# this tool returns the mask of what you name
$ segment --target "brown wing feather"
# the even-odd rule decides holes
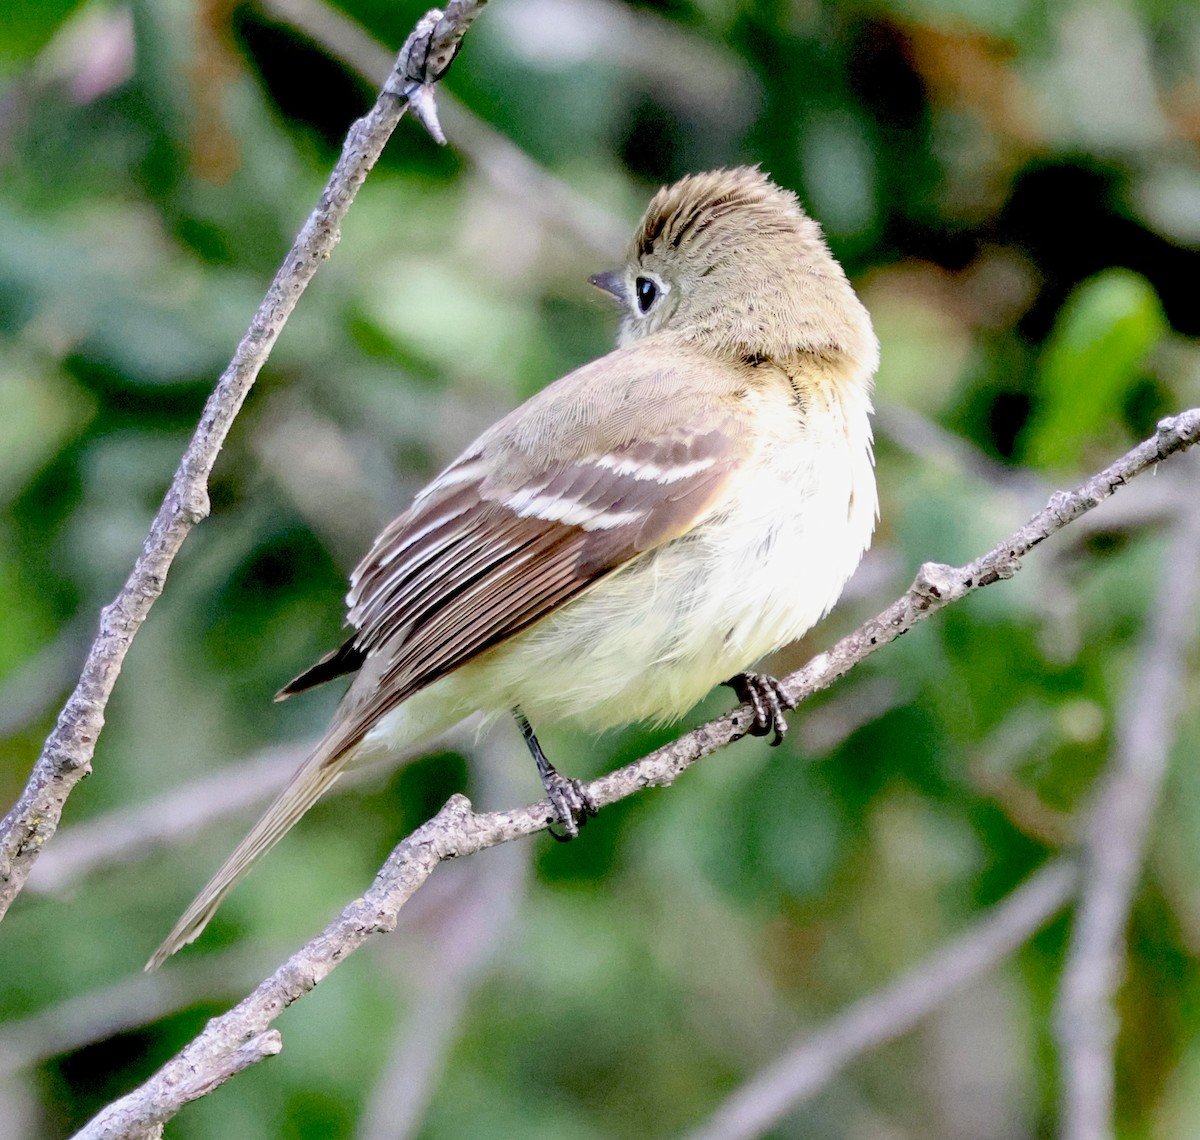
[[[721,400],[740,379],[705,360],[694,361],[685,377],[686,352],[677,346],[661,361],[646,343],[636,351],[620,351],[552,385],[486,434],[383,532],[352,577],[348,620],[356,631],[351,640],[287,688],[317,683],[372,658],[382,667],[371,693],[349,700],[312,755],[190,906],[149,965],[153,966],[198,935],[223,899],[254,862],[301,817],[338,775],[356,745],[378,720],[412,694],[537,621],[631,559],[690,530],[720,499],[750,443]],[[687,425],[706,423],[703,433]]]
[[[687,531],[716,500],[740,457],[731,434],[717,430],[654,443],[652,456],[644,442],[612,451],[601,463],[589,458],[561,467],[520,488],[490,487],[478,480],[457,484],[458,470],[469,470],[475,457],[468,455],[442,477],[450,481],[445,495],[434,492],[389,530],[353,576],[349,620],[359,631],[354,646],[390,657],[372,694],[353,710],[344,731],[356,741],[381,717],[422,688],[537,621],[637,555]],[[653,475],[655,471],[681,475],[666,483]],[[546,513],[566,516],[550,519],[528,511],[540,508]],[[458,510],[471,494],[474,504]]]

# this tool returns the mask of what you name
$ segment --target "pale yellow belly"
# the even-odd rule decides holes
[[[878,509],[865,403],[856,432],[832,432],[824,441],[807,438],[799,448],[783,434],[765,443],[765,459],[726,497],[723,509],[691,532],[614,573],[530,629],[495,647],[422,691],[383,718],[368,734],[369,747],[395,748],[448,725],[477,710],[492,715],[520,706],[535,725],[570,718],[587,728],[604,729],[640,720],[669,721],[682,716],[714,686],[751,666],[767,653],[800,637],[832,607],[869,542]]]
[[[868,543],[875,516],[873,473],[867,456],[855,467],[844,454],[817,479],[812,468],[783,471],[756,496],[736,496],[737,508],[635,562],[479,661],[481,690],[503,692],[507,704],[521,706],[534,722],[571,717],[587,727],[604,728],[639,720],[669,721],[685,714],[709,689],[748,667],[769,652],[800,637],[832,607]]]

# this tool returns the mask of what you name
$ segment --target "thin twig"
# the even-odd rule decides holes
[[[188,839],[213,824],[235,817],[272,798],[294,773],[299,762],[312,748],[291,745],[268,749],[198,777],[144,803],[118,808],[64,829],[38,863],[25,888],[32,893],[53,894],[64,892],[87,876],[114,866],[135,862]],[[472,717],[421,745],[378,761],[356,765],[327,794],[337,796],[393,771],[409,761],[439,751],[465,751],[478,734],[479,718]]]
[[[1054,1025],[1060,1048],[1062,1140],[1105,1140],[1113,1135],[1115,1049],[1118,1026],[1114,1000],[1122,978],[1125,958],[1124,934],[1177,727],[1190,655],[1197,642],[1197,604],[1200,599],[1200,514],[1190,502],[1182,508],[1162,569],[1160,584],[1149,615],[1147,631],[1125,687],[1113,761],[1100,784],[1084,830],[1080,901],[1064,970]]]
[[[0,1080],[56,1056],[64,1055],[154,1023],[193,1005],[236,997],[261,976],[263,952],[261,946],[248,953],[240,949],[191,959],[178,971],[129,975],[113,983],[64,999],[27,1016],[0,1024]],[[0,1122],[0,1135],[18,1135],[4,1130]]]
[[[43,846],[56,831],[66,799],[79,781],[88,774],[108,701],[133,638],[163,588],[169,568],[189,531],[209,513],[207,481],[230,427],[293,308],[322,261],[328,258],[339,238],[339,225],[405,109],[411,106],[428,128],[436,125],[431,89],[449,66],[465,32],[485,0],[450,0],[445,13],[433,9],[423,17],[404,45],[375,105],[349,131],[341,156],[320,199],[281,266],[230,363],[214,389],[132,571],[115,600],[101,612],[100,627],[77,685],[44,747],[22,796],[0,823],[0,919],[17,896]]]
[[[410,939],[381,945],[394,974],[406,967],[404,977],[397,978],[395,988],[411,994],[410,1009],[397,1027],[395,1037],[359,1118],[356,1140],[404,1140],[419,1133],[428,1108],[442,1080],[447,1060],[467,1021],[474,992],[520,908],[529,876],[531,857],[529,848],[507,845],[492,859],[472,865],[473,874],[453,902],[440,908],[436,924],[428,924],[423,957],[414,972],[408,969],[414,957]],[[479,796],[490,801],[504,802],[514,788],[512,750],[525,748],[514,733],[491,732],[473,752],[471,768]],[[415,900],[407,917],[411,923],[419,903]],[[427,890],[419,901],[434,892]]]
[[[851,1005],[825,1026],[803,1036],[792,1047],[739,1088],[699,1127],[687,1135],[687,1140],[750,1140],[766,1133],[779,1120],[826,1085],[851,1060],[904,1034],[940,1005],[1016,951],[1069,901],[1076,887],[1079,869],[1070,860],[1058,860],[1041,869],[1020,887],[977,919],[966,932],[934,953],[899,980]]]
[[[618,258],[627,245],[630,225],[596,201],[574,190],[570,185],[528,156],[521,148],[447,92],[440,95],[444,121],[454,138],[456,151],[464,154],[487,183],[519,203],[521,207],[566,232],[602,258]],[[370,81],[379,82],[391,62],[388,50],[348,15],[322,0],[263,0],[266,12],[304,33],[327,52]]]
[[[371,935],[393,930],[399,911],[443,860],[462,857],[547,828],[556,818],[548,801],[504,812],[474,813],[465,797],[456,795],[432,818],[404,839],[392,852],[368,893],[345,908],[340,916],[231,1011],[210,1021],[200,1035],[143,1085],[105,1110],[78,1135],[83,1139],[124,1136],[167,1119],[185,1102],[171,1097],[182,1073],[202,1073],[248,1039],[260,1035],[287,1006],[307,993]],[[876,650],[948,604],[1014,574],[1028,551],[1104,500],[1138,474],[1200,441],[1199,407],[1160,422],[1157,433],[1070,493],[1060,492],[1021,529],[979,559],[960,568],[928,563],[921,567],[911,588],[886,610],[783,681],[788,693],[797,702],[827,687]],[[745,735],[753,720],[749,707],[743,707],[696,729],[642,759],[591,782],[585,789],[600,808],[648,787],[669,785],[694,762]]]

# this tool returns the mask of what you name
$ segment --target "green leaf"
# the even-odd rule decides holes
[[[0,343],[0,374],[4,374],[4,383],[0,385],[0,502],[10,501],[41,466],[48,461],[65,439],[84,426],[94,413],[95,405],[89,394],[26,353],[15,351],[6,343]]]
[[[0,70],[9,70],[6,66],[29,60],[45,46],[68,16],[81,6],[81,0],[7,0],[4,17],[0,24]]]
[[[1076,466],[1090,445],[1111,432],[1112,426],[1120,421],[1125,397],[1140,376],[1142,363],[1167,329],[1166,319],[1154,288],[1140,275],[1124,268],[1110,268],[1079,285],[1066,302],[1043,352],[1040,369],[1038,404],[1023,436],[1027,461],[1045,467]]]

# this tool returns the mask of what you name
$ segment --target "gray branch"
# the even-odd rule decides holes
[[[631,226],[530,158],[520,147],[494,128],[448,92],[441,97],[443,117],[454,138],[455,150],[467,156],[475,169],[495,189],[521,204],[523,209],[559,228],[604,258],[619,258],[628,243]],[[379,82],[390,64],[390,53],[369,32],[342,11],[321,0],[264,0],[264,7],[271,15],[304,33],[328,52],[371,82]]]
[[[1062,1140],[1109,1140],[1113,1135],[1115,1049],[1118,1026],[1114,1000],[1122,979],[1125,957],[1124,934],[1177,727],[1185,686],[1189,656],[1197,641],[1197,603],[1200,598],[1200,514],[1189,500],[1181,508],[1141,647],[1131,669],[1118,715],[1116,746],[1112,763],[1101,781],[1083,833],[1083,880],[1056,1011],[1055,1030],[1060,1048]]]
[[[78,1134],[77,1140],[141,1136],[176,1113],[188,1099],[177,1090],[191,1088],[203,1073],[221,1071],[229,1055],[246,1042],[260,1037],[285,1008],[308,992],[370,936],[393,930],[400,910],[444,859],[460,858],[544,829],[556,818],[546,800],[504,812],[475,813],[466,797],[456,795],[432,818],[404,839],[392,852],[369,891],[351,904],[319,935],[299,950],[237,1007],[209,1022],[202,1033],[144,1084],[103,1111]],[[861,661],[943,607],[979,589],[1014,575],[1028,551],[1109,497],[1133,477],[1200,441],[1200,407],[1160,422],[1157,433],[1071,492],[1059,492],[1023,527],[979,559],[959,568],[926,562],[908,591],[885,611],[783,680],[788,693],[798,702],[827,687]],[[644,758],[593,781],[586,788],[599,807],[610,805],[645,788],[669,785],[693,763],[744,736],[753,719],[746,706],[690,732]],[[193,1084],[181,1084],[186,1073]]]
[[[1070,860],[1060,860],[1046,866],[974,922],[965,933],[938,950],[896,982],[856,1002],[824,1026],[800,1038],[791,1048],[735,1091],[687,1140],[748,1140],[763,1135],[784,1116],[824,1087],[849,1061],[903,1035],[936,1008],[1012,954],[1067,904],[1076,888],[1079,868]]]
[[[267,749],[190,780],[143,803],[115,808],[87,821],[64,828],[53,846],[40,858],[24,889],[32,893],[55,894],[77,887],[81,879],[112,867],[136,862],[188,839],[216,823],[244,814],[275,796],[311,749],[311,745],[289,745]],[[472,717],[420,745],[381,759],[357,765],[330,790],[331,797],[364,786],[411,760],[438,750],[467,751],[479,731],[479,717]]]
[[[469,1021],[472,1000],[518,915],[527,889],[532,865],[531,850],[513,845],[500,849],[493,858],[471,865],[471,875],[458,874],[458,897],[438,908],[427,905],[437,892],[432,887],[409,909],[408,923],[419,924],[419,906],[440,911],[432,925],[427,919],[421,954],[414,955],[410,939],[381,946],[378,957],[387,986],[412,995],[408,1008],[395,1027],[395,1036],[359,1116],[355,1140],[408,1140],[418,1134],[446,1068],[447,1059]],[[489,799],[504,803],[518,784],[511,762],[512,736],[491,732],[471,753],[472,784]],[[449,874],[442,882],[455,882]]]
[[[422,18],[404,45],[375,105],[349,131],[341,156],[321,196],[274,279],[230,363],[214,389],[130,575],[114,601],[101,612],[99,632],[92,645],[76,687],[59,716],[19,800],[0,823],[0,919],[17,896],[42,848],[55,835],[68,794],[89,771],[107,703],[133,639],[162,590],[171,564],[191,529],[209,513],[207,483],[222,445],[248,393],[301,294],[339,239],[339,225],[401,116],[411,106],[430,130],[437,128],[432,89],[453,60],[464,33],[486,0],[451,0],[444,13],[434,8]]]

